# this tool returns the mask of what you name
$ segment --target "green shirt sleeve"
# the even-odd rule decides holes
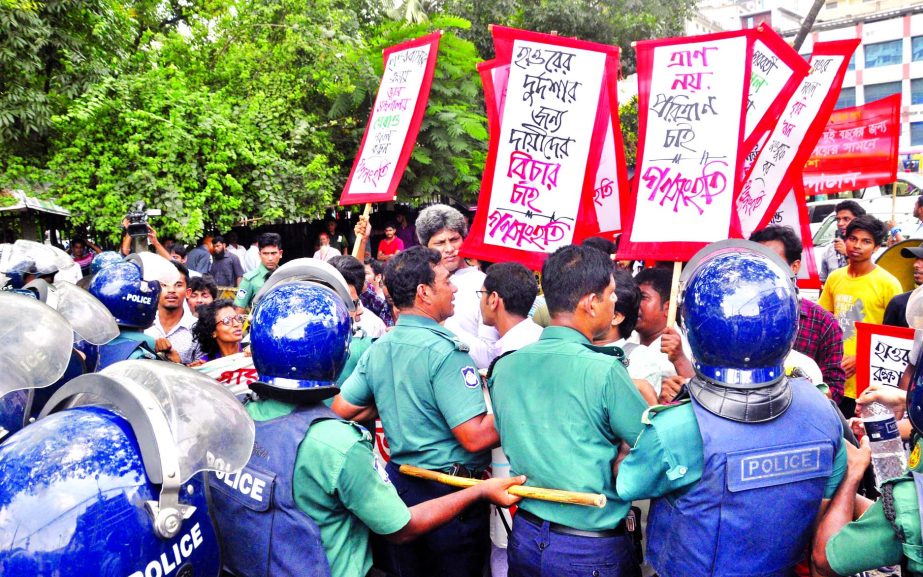
[[[627,372],[618,362],[614,362],[608,374],[607,383],[608,398],[605,405],[609,411],[609,422],[612,429],[619,437],[633,447],[643,427],[641,420],[643,413],[649,406],[635,386]]]
[[[367,376],[367,367],[369,355],[367,349],[360,359],[356,367],[343,384],[340,393],[344,400],[355,406],[362,407],[371,406],[374,402],[374,397]]]
[[[899,564],[902,559],[902,547],[884,514],[881,501],[873,504],[860,519],[847,525],[831,538],[826,545],[826,555],[831,568],[840,575],[853,575],[862,571],[886,566]]]
[[[482,390],[480,377],[474,363],[469,355],[460,351],[452,350],[438,366],[433,375],[433,388],[435,401],[450,430],[479,415],[486,413],[487,409]]]
[[[654,423],[645,427],[638,437],[635,446],[620,465],[616,481],[616,489],[620,498],[627,501],[659,497],[685,488],[700,480],[704,467],[704,451],[697,423],[690,405],[666,409],[670,414],[653,416]],[[670,440],[664,439],[660,433],[661,427],[671,434]]]
[[[412,519],[410,511],[400,498],[388,477],[383,466],[366,443],[356,443],[346,454],[339,476],[336,482],[337,493],[343,505],[359,518],[372,531],[378,534],[386,535],[399,531]]]
[[[831,499],[845,474],[847,467],[847,453],[845,445],[846,440],[841,440],[839,448],[834,459],[832,475],[829,477],[825,486],[824,498]]]
[[[245,308],[249,307],[251,301],[253,296],[252,293],[252,285],[249,279],[245,277],[242,280],[235,297],[234,304],[236,307]]]

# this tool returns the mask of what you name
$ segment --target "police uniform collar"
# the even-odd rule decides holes
[[[449,336],[453,336],[451,332],[431,318],[421,315],[406,313],[401,313],[396,324],[399,326],[408,326],[421,327],[431,329],[437,329]]]
[[[574,328],[558,325],[546,326],[540,336],[540,340],[555,339],[587,345],[592,345],[591,341],[584,335]]]
[[[793,393],[788,378],[784,377],[764,387],[752,389],[734,389],[715,382],[698,373],[686,385],[687,390],[696,403],[711,413],[736,422],[755,423],[770,421],[783,414],[791,405]]]

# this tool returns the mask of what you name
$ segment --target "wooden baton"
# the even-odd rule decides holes
[[[506,490],[511,494],[525,498],[561,503],[589,506],[601,508],[606,505],[607,500],[605,495],[526,486],[515,485]],[[434,481],[451,486],[465,488],[479,484],[483,481],[479,479],[464,478],[424,469],[409,465],[400,465],[400,473],[410,476]]]

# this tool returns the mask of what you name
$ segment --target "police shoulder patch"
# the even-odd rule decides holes
[[[372,457],[373,459],[373,467],[376,472],[384,483],[390,485],[391,481],[385,467],[382,463],[378,456],[373,453]]]
[[[246,290],[241,288],[242,289],[239,289],[236,295],[236,299],[244,299],[248,293],[247,292]]]
[[[477,372],[475,368],[470,366],[466,366],[461,369],[461,374],[464,380],[466,387],[471,388],[476,388],[480,386],[480,379]]]

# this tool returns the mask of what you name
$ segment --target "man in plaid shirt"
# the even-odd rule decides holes
[[[843,332],[832,314],[813,302],[805,298],[800,298],[801,309],[799,327],[793,349],[813,359],[821,370],[825,384],[829,387],[832,400],[837,403],[842,399],[846,375],[841,365],[843,357]],[[751,234],[750,240],[766,246],[781,256],[790,266],[796,276],[801,266],[802,242],[791,227],[783,226],[769,226]]]

